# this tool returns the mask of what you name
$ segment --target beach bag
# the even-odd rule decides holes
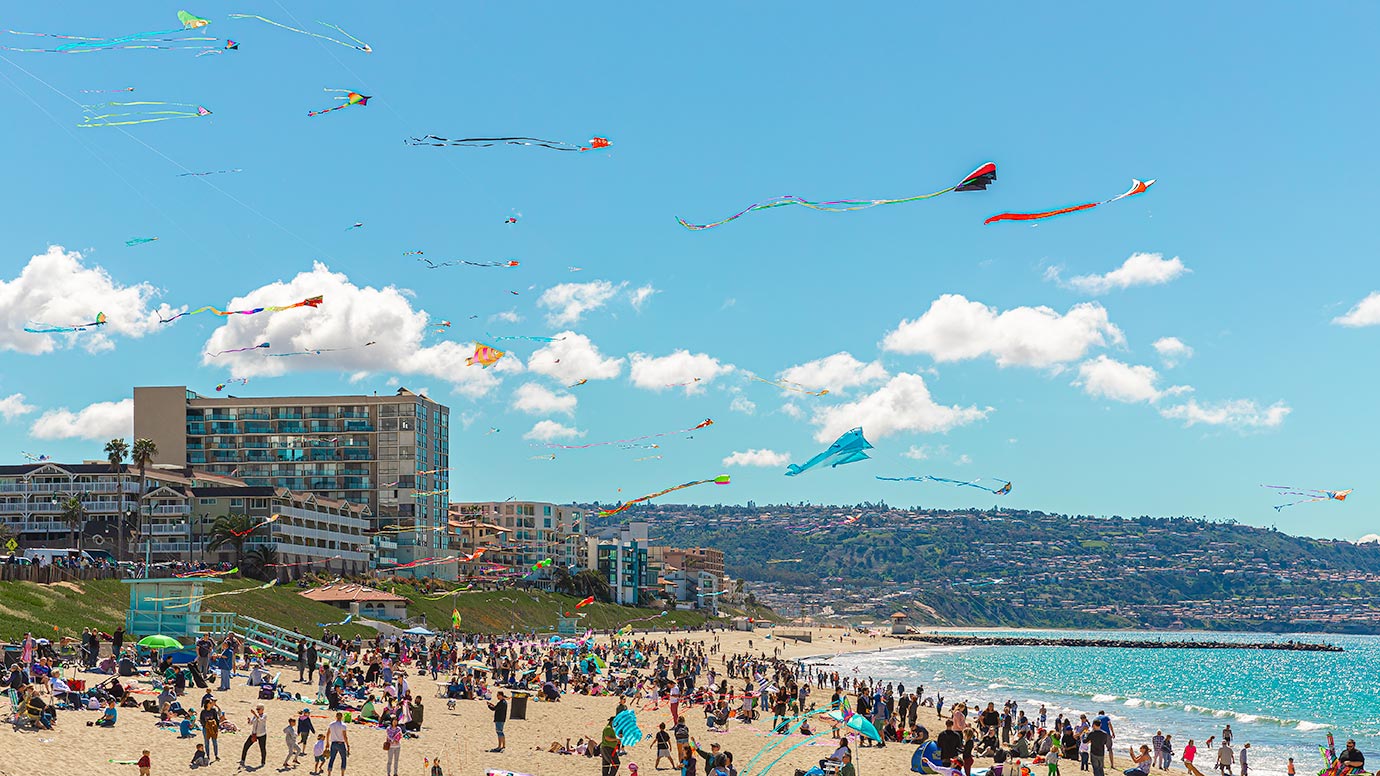
[[[383,744],[383,750],[388,751],[391,747],[392,741],[386,738]]]

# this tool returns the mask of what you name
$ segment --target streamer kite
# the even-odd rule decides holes
[[[588,383],[588,378],[583,378],[567,387],[572,388],[584,385]]]
[[[280,312],[301,307],[317,308],[323,303],[323,296],[314,296],[289,305],[260,307],[243,310],[224,311],[212,306],[206,306],[187,312],[181,312],[167,319],[160,319],[160,323],[169,323],[181,317],[198,314],[204,312],[212,312],[218,316],[225,317],[232,315],[251,315],[263,312]]]
[[[213,598],[231,595],[237,595],[270,588],[277,584],[277,578],[262,585],[238,590],[226,591],[185,598],[179,596],[163,598],[146,598],[145,601],[178,601],[164,607],[165,609],[186,608],[196,603]]]
[[[238,566],[225,571],[203,570],[173,574],[173,576],[179,578],[202,577],[217,577],[230,575],[239,572]]]
[[[345,96],[335,98],[341,100],[345,101],[341,104],[325,109],[314,111],[309,111],[307,115],[312,117],[321,115],[355,105],[367,106],[368,102],[373,97],[360,94],[351,90],[326,88],[322,91],[345,94]],[[355,224],[355,228],[363,225],[361,224]]]
[[[515,224],[518,222],[516,217],[511,216],[505,219],[505,224]]]
[[[217,392],[221,392],[226,388],[228,384],[237,383],[243,385],[247,385],[249,378],[230,378],[224,383],[218,384],[215,389]]]
[[[655,433],[631,438],[591,443],[580,445],[566,445],[546,442],[545,446],[549,448],[566,449],[587,449],[596,447],[625,444],[648,439],[684,434],[714,425],[713,419],[707,419],[688,429]]]
[[[535,571],[545,568],[550,568],[553,564],[553,560],[550,558],[546,558],[539,561],[532,566],[532,570]]]
[[[60,325],[32,322],[23,329],[26,333],[59,333],[80,332],[99,327],[107,324],[107,318],[104,313],[98,313],[94,321],[87,323],[67,325]]]
[[[802,465],[790,464],[785,476],[796,476],[824,463],[828,463],[831,468],[868,459],[870,457],[863,451],[874,448],[864,437],[862,427],[857,427],[841,435],[827,450],[815,455]]]
[[[351,35],[337,25],[317,20],[318,24],[331,28],[350,39],[354,43],[349,43],[324,35],[289,26],[261,16],[249,14],[232,13],[227,14],[227,18],[238,19],[255,19],[280,28],[331,42],[366,53],[372,53],[372,48],[366,43]]]
[[[22,454],[25,459],[34,462],[43,462],[52,460],[52,456],[45,454],[33,454],[26,451],[22,451]]]
[[[217,357],[229,353],[233,353],[244,352],[257,349],[266,349],[270,347],[270,342],[263,342],[256,345],[219,351],[215,353],[206,354],[211,357]]]
[[[1304,489],[1288,486],[1262,485],[1262,487],[1280,491],[1280,496],[1299,496],[1304,497],[1299,500],[1274,506],[1275,511],[1281,511],[1285,508],[1301,504],[1331,501],[1344,502],[1354,489],[1338,490],[1339,491],[1325,490]]]
[[[282,516],[278,514],[274,514],[249,528],[242,531],[229,531],[233,536],[238,537],[248,536],[264,526],[274,523]]]
[[[593,596],[589,596],[577,603],[574,608],[578,610],[583,607],[594,603],[597,599]]]
[[[131,247],[156,241],[160,238],[156,237],[152,237],[150,238],[132,238],[126,241],[125,243],[127,247]]]
[[[377,344],[377,341],[371,341],[358,346],[353,346],[334,348],[323,348],[277,353],[272,353],[266,354],[270,357],[288,357],[310,355],[320,355],[324,353],[356,350]]]
[[[725,474],[708,479],[688,482],[637,498],[629,500],[616,508],[611,510],[604,510],[599,512],[599,517],[605,517],[621,513],[637,503],[641,503],[678,490],[705,484],[725,485],[730,484],[730,476]]]
[[[549,343],[559,341],[565,339],[562,337],[536,336],[518,335],[494,336],[490,334],[488,336],[491,341],[514,340],[524,340],[545,343]]]
[[[610,147],[611,143],[607,138],[599,137],[592,138],[587,146],[561,141],[524,137],[486,137],[453,139],[430,135],[419,138],[411,138],[404,143],[415,146],[454,147],[490,147],[498,145],[516,145],[546,148],[552,150],[568,152],[581,152]]]
[[[81,90],[81,93],[115,93],[132,92],[136,89],[133,87],[124,87],[126,88],[104,90],[96,89],[85,89]]]
[[[506,355],[505,351],[499,350],[488,345],[476,342],[474,354],[466,359],[467,366],[480,365],[485,369],[497,362]]]
[[[89,114],[78,126],[84,128],[124,126],[173,120],[203,118],[213,114],[210,110],[200,105],[154,101],[136,101],[132,102],[110,102],[99,105],[83,106]],[[101,113],[95,112],[107,108],[132,108],[132,110]]]
[[[316,623],[316,626],[320,628],[327,628],[347,625],[351,623],[353,619],[353,614],[348,614],[343,620],[332,623]]]
[[[461,265],[485,268],[511,268],[519,266],[521,262],[514,260],[481,262],[477,262],[465,260],[454,260],[442,262],[435,262],[422,257],[419,261],[426,263],[429,269],[434,269]]]
[[[776,381],[766,379],[751,373],[745,373],[749,379],[778,387],[784,390],[796,392],[812,396],[824,396],[830,393],[829,389],[811,390],[806,387],[799,384],[784,380]]]
[[[976,488],[997,495],[1008,495],[1012,489],[1012,483],[998,478],[980,478],[972,480],[958,480],[925,475],[923,476],[897,477],[889,477],[877,476],[876,479],[886,481],[895,481],[932,482],[952,484],[958,486]],[[999,483],[995,489],[981,483],[988,481]]]
[[[792,205],[797,205],[823,212],[846,212],[868,209],[876,206],[914,202],[929,199],[951,192],[984,190],[996,180],[996,165],[988,161],[975,169],[957,184],[932,193],[897,199],[813,201],[790,195],[785,195],[754,204],[722,220],[705,224],[692,224],[680,218],[676,219],[684,228],[697,231],[713,228],[735,220],[751,212]]]
[[[1123,199],[1145,193],[1157,180],[1153,179],[1146,181],[1133,179],[1131,187],[1124,193],[1104,201],[1081,204],[1048,211],[1032,213],[1002,213],[992,216],[985,220],[983,224],[989,224],[1000,221],[1027,221],[1044,219],[1099,207]]]
[[[181,27],[177,29],[136,33],[110,38],[102,38],[4,30],[10,34],[72,41],[52,48],[30,48],[0,47],[0,49],[22,52],[57,53],[87,53],[95,51],[122,49],[166,49],[175,50],[204,47],[202,46],[156,45],[160,43],[192,43],[201,44],[216,39],[209,37],[166,38],[159,36],[167,36],[207,26],[211,22],[184,10],[177,13]],[[134,91],[129,87],[118,91]],[[96,93],[103,90],[88,90]]]
[[[200,177],[223,174],[232,174],[239,173],[243,171],[241,168],[234,168],[236,169],[186,173],[182,173],[175,177]]]

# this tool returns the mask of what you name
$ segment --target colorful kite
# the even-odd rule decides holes
[[[411,138],[405,142],[411,146],[459,147],[491,147],[497,145],[516,145],[540,147],[558,151],[581,152],[610,147],[611,143],[607,138],[595,137],[590,140],[588,146],[574,144],[562,141],[546,140],[528,137],[500,137],[451,139],[430,135],[420,138]]]
[[[514,216],[511,216],[505,219],[505,224],[516,224],[518,219]]]
[[[233,13],[227,14],[227,18],[242,19],[255,19],[277,27],[331,42],[367,53],[372,53],[372,48],[366,43],[351,35],[336,25],[321,21],[317,23],[335,30],[354,42],[350,43],[330,37],[289,26],[257,15]]]
[[[214,353],[208,353],[207,355],[211,357],[217,357],[229,353],[233,353],[244,352],[256,349],[266,349],[270,347],[270,342],[265,342],[257,344],[257,345],[224,350]]]
[[[132,92],[136,89],[133,87],[126,87],[119,89],[110,89],[106,90],[94,89],[85,89],[81,90],[81,93],[113,93]]]
[[[234,168],[236,169],[211,171],[192,173],[183,173],[175,177],[198,177],[222,174],[232,174],[242,172],[242,168]]]
[[[252,534],[259,529],[275,522],[282,516],[278,514],[275,514],[267,518],[242,531],[237,531],[231,530],[229,533],[235,537],[243,537]]]
[[[237,566],[225,571],[217,571],[206,569],[189,572],[172,574],[177,578],[208,577],[215,577],[226,576],[237,573],[239,570]]]
[[[588,382],[588,378],[583,378],[567,387],[572,388],[587,384]]]
[[[206,26],[210,24],[209,20],[194,15],[184,10],[178,10],[177,16],[184,29],[197,29]]]
[[[630,749],[638,744],[643,738],[643,734],[638,725],[635,713],[630,709],[626,709],[616,714],[611,722],[611,726],[623,746]]]
[[[82,107],[90,113],[78,127],[87,128],[132,125],[182,119],[194,119],[212,115],[211,111],[199,105],[153,101],[137,101],[135,102],[114,102]],[[131,107],[135,110],[120,112],[98,113],[93,112],[108,107]],[[161,108],[186,108],[191,110],[158,110],[138,106],[157,106]]]
[[[478,364],[486,369],[490,366],[499,361],[507,352],[499,350],[488,345],[476,342],[474,354],[466,359],[467,366],[472,366]]]
[[[145,598],[144,601],[157,601],[161,602],[172,601],[179,601],[165,605],[165,609],[187,608],[194,604],[212,598],[230,595],[236,595],[265,589],[275,586],[278,580],[276,578],[260,586],[228,591],[213,593],[185,598],[178,596],[162,598]]]
[[[1330,501],[1344,502],[1354,489],[1349,489],[1337,491],[1327,490],[1302,489],[1290,486],[1261,485],[1263,487],[1280,491],[1282,496],[1302,496],[1301,500],[1273,506],[1276,511],[1281,511],[1285,508],[1300,504]]]
[[[557,460],[555,453],[547,455],[543,455],[529,456],[528,460]]]
[[[570,449],[587,449],[595,447],[626,444],[647,439],[683,434],[708,427],[714,424],[713,419],[707,419],[688,429],[655,433],[627,439],[623,439],[576,445],[567,445],[552,443],[545,444],[547,448]]]
[[[100,38],[44,33],[34,33],[11,30],[5,30],[8,34],[50,38],[71,41],[53,48],[22,48],[0,47],[0,49],[24,52],[63,53],[80,53],[104,50],[125,49],[162,49],[177,50],[202,47],[200,46],[154,45],[160,43],[202,43],[216,39],[209,37],[165,38],[159,36],[177,35],[178,33],[207,26],[211,22],[186,11],[179,11],[177,15],[181,25],[181,29],[137,33],[111,38]],[[131,87],[121,91],[134,91]]]
[[[230,378],[224,383],[218,384],[215,389],[217,392],[221,392],[226,388],[228,384],[234,383],[238,383],[242,385],[247,385],[249,378]]]
[[[317,308],[323,303],[323,296],[314,296],[289,305],[260,307],[243,310],[224,311],[212,306],[205,306],[192,311],[179,313],[168,319],[159,319],[163,323],[169,323],[181,317],[197,314],[208,311],[225,318],[230,315],[250,315],[265,312],[280,312],[301,307]]]
[[[846,212],[866,209],[881,205],[907,203],[936,197],[950,192],[984,190],[996,179],[996,168],[994,163],[989,162],[981,165],[955,185],[932,193],[897,199],[847,200],[816,202],[790,195],[786,195],[754,204],[722,220],[706,224],[691,224],[682,219],[676,220],[688,230],[704,230],[727,223],[751,212],[790,205],[798,205],[823,212]]]
[[[476,262],[465,260],[455,260],[443,262],[434,262],[428,259],[422,258],[418,260],[427,264],[429,269],[434,269],[452,266],[457,266],[462,265],[485,268],[510,268],[519,266],[520,262],[513,260],[481,262]]]
[[[126,241],[125,243],[127,247],[131,247],[156,241],[160,238],[156,237],[152,237],[150,238],[132,238]]]
[[[626,510],[634,504],[650,500],[674,491],[705,484],[725,485],[730,484],[730,476],[725,474],[708,479],[688,482],[637,498],[629,500],[616,508],[611,510],[603,510],[598,513],[601,518],[621,513]]]
[[[52,460],[52,456],[45,454],[33,454],[26,451],[21,451],[23,457],[27,460],[34,462],[43,462]]]
[[[462,618],[457,608],[453,608],[451,617],[452,627],[455,631],[459,629],[462,621]]]
[[[1054,210],[1034,213],[1001,213],[985,219],[984,224],[989,224],[999,221],[1025,221],[1038,220],[1090,209],[1126,198],[1144,193],[1157,181],[1153,179],[1143,181],[1134,178],[1131,187],[1124,193],[1107,200],[1096,202],[1086,203]]]
[[[295,351],[279,353],[272,353],[266,354],[270,357],[288,357],[310,355],[319,355],[330,352],[337,352],[355,350],[377,344],[377,341],[371,341],[358,346],[353,346],[334,348],[324,348]]]
[[[862,427],[857,427],[840,436],[827,450],[816,455],[802,465],[790,464],[785,476],[796,476],[828,461],[831,468],[864,460],[870,457],[863,451],[874,448],[864,437]]]
[[[364,227],[364,222],[355,222],[350,226],[345,229],[345,231],[349,231],[355,229]]]
[[[575,605],[575,609],[579,609],[585,606],[595,603],[596,599],[594,596],[590,596],[583,599]]]
[[[23,329],[26,333],[58,333],[79,332],[102,326],[107,324],[107,319],[104,313],[98,313],[93,322],[69,325],[60,325],[32,322]]]
[[[514,340],[524,340],[536,342],[547,343],[563,340],[564,338],[560,337],[517,335],[494,336],[488,333],[488,336],[491,341]]]
[[[344,89],[337,89],[325,88],[323,91],[334,93],[341,93],[346,96],[336,98],[344,101],[342,104],[326,109],[311,111],[306,115],[312,117],[355,105],[367,106],[368,102],[373,97],[360,94],[356,92]],[[364,225],[362,224],[355,224],[355,228]]]
[[[886,481],[936,482],[976,488],[997,495],[1008,495],[1012,489],[1012,483],[998,478],[980,478],[972,480],[958,480],[925,475],[923,476],[897,477],[889,477],[877,476],[876,479]],[[997,488],[992,488],[982,483],[986,481],[998,483]]]
[[[745,373],[748,378],[752,380],[761,382],[778,387],[784,390],[796,392],[812,396],[824,396],[830,393],[829,389],[822,389],[817,391],[813,391],[799,384],[784,380],[776,381],[766,379],[750,373]]]
[[[532,571],[537,571],[541,569],[548,568],[553,565],[553,560],[550,558],[546,558],[539,561],[532,566]]]
[[[227,39],[223,47],[219,48],[209,48],[198,53],[196,57],[211,55],[218,55],[228,51],[236,51],[240,48],[238,42],[230,39]]]
[[[332,623],[316,623],[316,626],[320,628],[326,628],[349,625],[353,618],[353,614],[348,614],[343,620]]]

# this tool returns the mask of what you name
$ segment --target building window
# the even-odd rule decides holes
[[[211,498],[199,498],[198,501],[199,505],[205,506],[209,506],[217,504],[217,499]]]

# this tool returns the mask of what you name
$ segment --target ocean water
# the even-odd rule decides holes
[[[1184,639],[1259,642],[1278,640],[1319,641],[1343,647],[1342,653],[1185,649],[1134,649],[1078,647],[921,647],[821,657],[843,674],[924,686],[926,695],[943,694],[947,706],[962,699],[971,707],[1013,700],[1031,717],[1044,702],[1051,724],[1056,714],[1093,714],[1104,709],[1115,721],[1118,764],[1130,743],[1147,743],[1158,729],[1173,736],[1176,759],[1191,738],[1199,745],[1198,768],[1209,774],[1214,756],[1202,751],[1206,739],[1231,723],[1234,749],[1251,742],[1251,773],[1284,775],[1287,757],[1294,756],[1298,774],[1313,774],[1323,766],[1317,748],[1331,730],[1339,747],[1353,737],[1374,771],[1380,764],[1380,636],[1313,636],[1300,634],[1188,633],[1160,634],[1059,631],[943,631],[949,633],[1062,637]]]

